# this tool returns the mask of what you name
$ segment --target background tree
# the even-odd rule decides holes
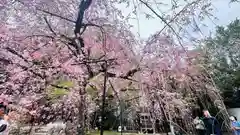
[[[228,25],[226,27],[222,26],[217,27],[214,35],[209,37],[205,39],[207,56],[206,57],[207,60],[206,65],[209,69],[217,85],[222,92],[225,99],[226,104],[230,107],[237,106],[239,106],[239,98],[237,98],[239,95],[239,90],[240,68],[239,64],[240,60],[239,46],[240,36],[240,20],[236,19]]]

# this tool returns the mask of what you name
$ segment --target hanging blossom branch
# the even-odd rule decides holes
[[[163,30],[168,26],[179,16],[188,9],[188,7],[192,5],[197,3],[198,2],[194,1],[190,3],[189,3],[185,6],[181,9],[183,10],[181,10],[168,22],[167,23],[160,31],[159,33],[158,31],[159,34],[162,33]]]
[[[92,2],[92,0],[82,0],[79,6],[78,16],[76,21],[72,20],[57,14],[38,8],[35,9],[37,10],[50,15],[53,16],[57,17],[64,20],[71,22],[75,24],[75,30],[74,28],[75,37],[74,39],[62,34],[60,34],[60,37],[68,40],[70,44],[68,44],[72,46],[76,49],[76,53],[75,53],[71,50],[69,46],[68,47],[73,53],[75,56],[79,54],[81,50],[81,53],[83,53],[85,52],[80,49],[83,47],[84,47],[84,42],[81,36],[87,28],[87,27],[91,27],[90,26],[99,28],[101,32],[103,37],[103,42],[102,40],[104,47],[106,43],[106,36],[104,31],[103,26],[100,26],[96,24],[90,22],[86,23],[83,23],[83,19],[85,11],[89,8]],[[46,19],[45,17],[44,19],[48,26],[51,32],[56,36],[56,32],[54,32],[49,23]],[[25,5],[22,1],[21,3]]]
[[[169,24],[171,23],[169,23],[161,16],[146,2],[142,1],[144,0],[138,0],[142,3],[149,9],[162,21],[171,29],[176,36],[178,40],[178,42],[181,46],[185,52],[187,52],[185,48],[184,47],[181,42],[181,38],[177,33],[174,28]]]
[[[17,56],[22,59],[26,62],[31,64],[31,66],[27,67],[29,66],[25,66],[18,63],[13,63],[12,61],[8,60],[7,61],[9,64],[14,64],[23,69],[23,71],[28,71],[37,77],[42,78],[40,79],[46,80],[47,76],[37,72],[30,68],[34,65],[35,65],[35,63],[26,59],[26,58],[13,49],[12,49],[8,47],[7,46],[6,50],[16,56]],[[46,81],[46,85],[51,85],[52,87],[64,89],[69,90],[69,88],[67,87],[56,85]],[[40,67],[40,69],[55,68],[60,68],[60,66],[56,67],[56,66],[54,67],[46,67],[44,68]],[[5,59],[2,60],[5,60],[6,61]]]
[[[53,16],[57,17],[64,20],[74,23],[76,23],[76,21],[72,20],[57,14],[53,13],[50,12],[39,8],[36,8],[36,10],[37,10],[50,15]]]
[[[78,17],[76,21],[68,18],[46,10],[36,7],[34,8],[38,11],[42,12],[51,16],[53,16],[61,19],[75,24],[75,33],[79,33],[78,34],[82,35],[84,31],[85,31],[87,27],[92,26],[100,28],[102,32],[102,27],[96,24],[94,24],[90,22],[87,23],[83,23],[83,19],[85,11],[89,8],[92,2],[92,0],[82,0],[79,6],[79,8]],[[15,2],[19,2],[20,3],[24,6],[28,7],[29,6],[25,4],[25,3],[20,0],[16,0]],[[83,28],[82,32],[81,29],[81,28]]]
[[[49,29],[56,37],[57,34],[56,33],[51,26],[48,20],[47,21],[47,17],[45,15],[44,19],[49,28]]]
[[[106,41],[106,37],[104,33],[105,33],[102,27],[103,26],[101,26],[91,23],[84,24],[83,22],[84,12],[88,9],[92,2],[92,0],[82,0],[79,6],[79,9],[77,21],[74,21],[65,17],[52,13],[48,11],[37,8],[37,10],[41,11],[52,16],[54,16],[62,19],[67,21],[75,23],[75,28],[74,32],[76,37],[75,38],[71,38],[65,35],[61,34],[60,33],[60,38],[62,38],[66,40],[68,42],[65,42],[61,40],[61,42],[67,45],[67,46],[77,58],[79,54],[80,54],[80,51],[84,56],[84,58],[89,59],[87,56],[87,55],[83,50],[82,48],[84,47],[84,41],[81,36],[89,25],[90,26],[96,27],[100,29],[104,38],[103,39],[103,44],[105,47]],[[88,60],[81,63],[85,64],[91,79],[94,75],[94,74],[89,64]],[[56,32],[54,32],[46,18],[44,18],[51,32],[55,35],[56,35]],[[74,47],[76,50],[76,52],[72,50],[70,46]],[[82,32],[81,30],[82,27]]]

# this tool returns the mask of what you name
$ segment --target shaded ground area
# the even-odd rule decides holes
[[[121,135],[121,133],[112,131],[104,131],[104,135]],[[132,133],[122,133],[122,135],[142,135],[144,134]],[[86,135],[100,135],[100,132],[93,132],[88,134]],[[159,135],[161,134],[157,134],[155,135]],[[162,133],[161,135],[163,135]],[[150,134],[149,133],[149,135],[150,135]]]
[[[104,135],[121,135],[121,133],[110,131],[104,131]],[[100,132],[93,132],[88,134],[86,135],[100,135]],[[122,133],[122,135],[137,135],[137,133]]]
[[[104,135],[121,135],[121,133],[110,131],[104,131]],[[144,134],[132,133],[122,133],[122,135],[142,135]],[[100,132],[94,132],[92,133],[86,135],[100,135]],[[232,135],[232,133],[223,133],[223,135]],[[154,134],[157,135],[167,135],[164,133],[162,134]],[[150,135],[154,135],[152,134],[147,134]]]

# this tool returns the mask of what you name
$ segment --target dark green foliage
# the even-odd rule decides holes
[[[214,37],[210,37],[205,40],[207,53],[207,58],[206,62],[207,64],[207,68],[210,70],[215,81],[220,90],[223,92],[223,96],[227,104],[227,106],[231,104],[233,108],[233,106],[239,106],[235,103],[239,102],[239,97],[236,96],[239,90],[240,86],[240,20],[236,19],[236,20],[232,22],[228,25],[226,27],[220,26],[219,25],[216,29],[216,33]]]
[[[106,110],[104,116],[105,116],[104,119],[104,130],[117,129],[117,128],[119,124],[119,118],[118,120],[117,116],[114,115],[115,112],[114,111]],[[101,115],[100,110],[98,110],[92,114],[91,126],[92,125],[93,127],[92,128],[98,127],[99,130],[101,125],[101,124],[99,120],[99,119]]]

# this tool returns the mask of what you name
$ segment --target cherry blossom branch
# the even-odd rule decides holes
[[[53,13],[50,12],[45,10],[40,9],[36,9],[38,10],[45,13],[50,15],[53,16],[57,17],[64,20],[74,23],[76,23],[78,22],[64,17],[60,15]],[[83,23],[81,24],[81,28],[84,27],[92,26],[97,27],[102,29],[102,27],[96,24],[94,24],[90,22],[89,23],[85,23],[87,24]],[[86,29],[85,27],[84,29]],[[82,32],[83,34],[83,31]]]
[[[176,33],[173,27],[161,16],[146,2],[142,1],[144,0],[138,0],[142,3],[149,9],[162,21],[175,33]]]
[[[187,52],[185,49],[185,48],[182,44],[180,40],[181,40],[181,38],[177,33],[173,27],[161,16],[146,2],[142,1],[144,0],[138,0],[142,3],[148,8],[162,21],[171,29],[176,36],[178,40],[179,43],[185,52]]]
[[[113,73],[107,72],[107,76],[109,77],[113,77],[114,79],[114,77],[123,79],[137,82],[138,81],[130,78],[131,77],[136,73],[141,70],[140,69],[138,66],[137,68],[135,68],[131,70],[128,71],[125,75],[117,76],[117,75]],[[100,60],[86,61],[78,63],[70,64],[73,65],[88,64],[93,63],[97,63],[107,61],[113,61],[117,59],[112,58],[114,59]],[[100,72],[103,72],[101,69]]]
[[[48,21],[46,16],[45,15],[44,19],[46,23],[47,24],[50,31],[56,36],[57,34],[56,33],[52,28],[49,22]]]
[[[120,103],[120,97],[119,97],[117,92],[114,87],[111,81],[109,80],[108,80],[110,85],[114,92],[114,93]]]
[[[99,28],[104,36],[103,37],[103,43],[104,47],[106,43],[106,38],[105,33],[102,27],[103,26],[101,26],[91,23],[84,24],[82,21],[84,13],[84,12],[90,5],[92,1],[93,0],[86,0],[88,1],[83,0],[82,1],[79,7],[79,12],[77,20],[78,21],[74,21],[67,18],[61,16],[57,14],[52,13],[48,11],[37,8],[37,10],[38,10],[51,15],[52,16],[58,17],[62,19],[67,20],[67,21],[75,23],[75,29],[74,31],[76,36],[74,40],[71,38],[66,37],[68,36],[62,35],[60,36],[64,37],[70,41],[70,43],[74,43],[75,44],[71,44],[76,48],[77,54],[75,53],[70,49],[74,54],[75,55],[79,54],[79,49],[84,55],[84,51],[80,48],[84,47],[84,43],[82,38],[81,37],[81,36],[84,32],[88,26],[91,26]],[[51,31],[54,33],[49,24],[50,23],[47,23],[50,30]],[[81,32],[80,31],[81,28],[83,28]],[[89,66],[86,67],[89,69]],[[70,48],[69,45],[68,48]]]
[[[111,78],[119,78],[132,81],[137,82],[139,81],[129,78],[132,76],[125,75],[117,76],[117,75],[113,73],[107,72],[107,76]]]
[[[124,99],[123,102],[128,103],[126,102],[130,102],[136,100],[137,100],[142,97],[144,96],[142,94],[141,96],[137,96],[129,99]],[[109,111],[113,111],[118,109],[119,105],[117,107],[109,109],[111,110]],[[155,92],[151,92],[148,94],[153,94]]]
[[[57,17],[64,20],[74,23],[76,23],[76,21],[72,20],[57,14],[53,13],[50,12],[39,8],[36,8],[36,10],[37,10],[50,15],[53,16]]]
[[[159,34],[163,32],[162,31],[174,21],[180,14],[187,10],[188,7],[196,3],[196,1],[192,1],[194,2],[189,3],[185,6],[181,9],[183,10],[181,10],[168,22],[167,23],[160,31],[159,33],[158,31]]]
[[[36,37],[40,37],[49,38],[53,40],[54,38],[55,40],[55,37],[48,35],[42,35],[38,34],[40,35],[32,35],[21,37],[16,37],[22,39],[18,41],[20,41],[27,40],[25,39]]]
[[[90,60],[92,59],[87,60],[83,60],[83,62],[81,62],[70,64],[73,65],[79,65],[89,63],[89,64],[92,63],[96,63],[94,64],[101,63],[107,61],[113,61],[117,59],[111,58],[113,59],[100,60],[102,59],[97,60],[99,59],[94,59]]]
[[[10,64],[13,63],[9,60],[4,58],[0,58],[0,62],[1,61],[6,64]]]
[[[41,79],[45,79],[46,77],[47,76],[41,75],[41,74],[34,71],[35,70],[30,69],[30,67],[25,66],[18,63],[11,63],[14,64],[23,69],[23,71],[28,71],[34,75],[41,78]]]
[[[36,72],[30,68],[35,64],[33,62],[31,67],[29,67],[25,66],[18,63],[13,63],[10,61],[8,62],[11,62],[11,64],[14,64],[23,69],[23,71],[28,71],[34,75],[38,77],[40,77],[40,78],[45,80],[47,77],[47,76],[41,74]],[[9,52],[19,57],[24,60],[26,60],[24,61],[28,63],[31,61],[29,61],[21,55],[14,50],[9,48],[6,48]],[[69,90],[69,88],[60,86],[53,84],[49,83],[51,84],[48,84],[54,87],[64,89]],[[52,68],[57,68],[55,67],[49,67]]]
[[[28,63],[29,61],[20,54],[14,50],[8,47],[4,48],[9,52],[12,53],[12,54],[17,56],[22,59],[26,62]]]

